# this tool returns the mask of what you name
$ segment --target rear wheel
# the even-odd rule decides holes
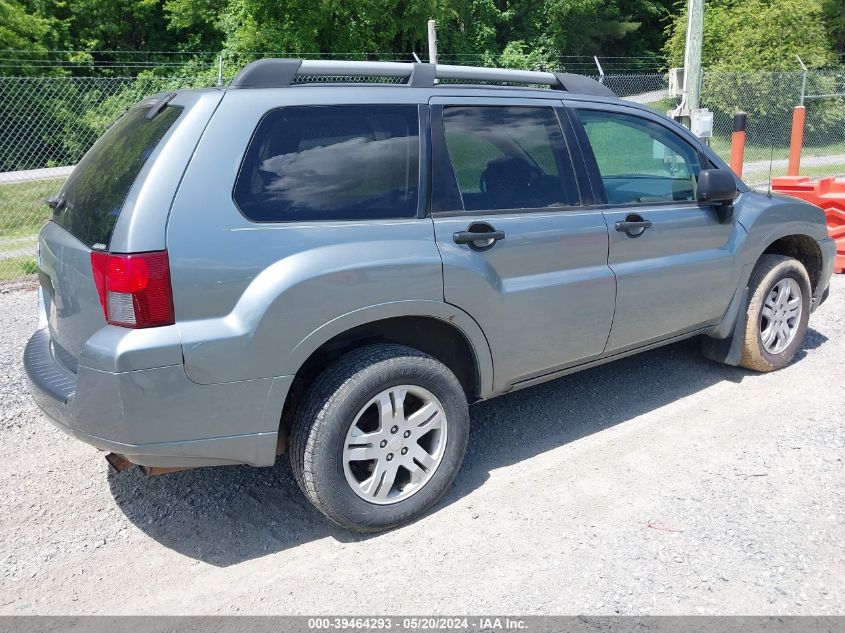
[[[365,532],[385,530],[411,521],[426,512],[446,491],[459,470],[466,447],[469,423],[467,402],[460,383],[450,370],[437,360],[406,346],[386,344],[368,346],[345,355],[324,371],[309,390],[294,423],[291,438],[292,470],[306,497],[326,516],[347,529]]]
[[[811,288],[809,277],[803,265],[795,259],[780,255],[763,255],[757,264],[749,282],[750,296],[745,327],[741,366],[758,371],[767,372],[782,368],[790,362],[802,344],[805,337],[810,310]]]

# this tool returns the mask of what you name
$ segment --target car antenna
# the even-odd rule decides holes
[[[413,52],[411,53],[414,59],[417,63],[422,63],[421,60],[415,51],[411,51]]]

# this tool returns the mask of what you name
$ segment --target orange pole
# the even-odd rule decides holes
[[[798,176],[800,171],[800,163],[806,114],[806,108],[802,105],[794,107],[793,114],[788,169],[788,176]]]
[[[743,112],[739,112],[734,115],[732,137],[731,144],[730,167],[741,179],[743,168],[745,147],[746,143],[746,132],[747,114]]]

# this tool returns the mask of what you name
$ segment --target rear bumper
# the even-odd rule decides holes
[[[34,400],[55,425],[66,433],[102,450],[119,453],[136,464],[153,467],[190,467],[245,463],[256,466],[268,466],[274,464],[280,416],[291,378],[281,377],[211,385],[199,385],[188,378],[182,364],[155,368],[118,372],[103,371],[80,364],[77,373],[70,372],[54,357],[48,329],[36,330],[26,347],[24,362]]]

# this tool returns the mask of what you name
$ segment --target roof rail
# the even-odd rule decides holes
[[[438,64],[390,62],[280,59],[271,58],[252,62],[239,72],[229,85],[230,88],[278,88],[291,86],[297,76],[382,77],[404,79],[406,85],[413,87],[433,87],[436,79],[458,80],[497,83],[517,83],[547,85],[554,89],[563,90],[577,94],[611,97],[616,96],[608,87],[588,77],[574,74]]]

